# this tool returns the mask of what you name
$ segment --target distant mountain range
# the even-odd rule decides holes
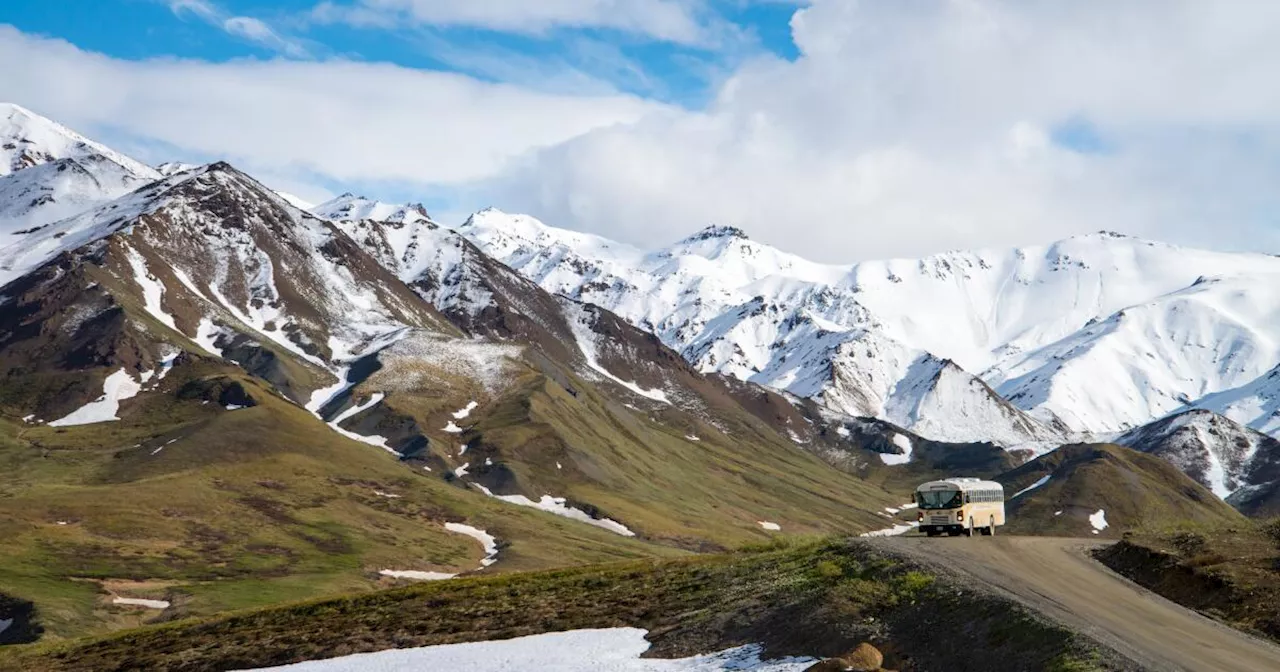
[[[63,324],[96,320],[105,305],[136,303],[152,321],[143,330],[198,344],[204,353],[229,357],[313,411],[340,400],[358,363],[422,329],[447,339],[466,334],[536,344],[554,357],[646,399],[680,404],[683,376],[720,376],[762,386],[809,410],[808,427],[776,428],[800,443],[812,440],[815,429],[872,417],[931,441],[961,444],[988,442],[1022,455],[1042,454],[1068,441],[1113,440],[1167,457],[1222,497],[1273,490],[1274,437],[1280,430],[1280,292],[1274,291],[1280,259],[1267,255],[1200,251],[1103,232],[1034,247],[942,253],[928,258],[819,265],[758,242],[732,226],[712,226],[665,247],[647,250],[487,208],[453,229],[437,224],[420,204],[392,205],[346,194],[317,206],[270,190],[226,164],[148,167],[18,106],[0,106],[0,278],[10,310],[50,311],[48,290],[90,258],[106,265],[130,297],[116,296],[99,280],[95,307],[64,289]],[[94,383],[22,408],[47,419],[96,398]],[[647,333],[683,360],[677,375],[612,341],[620,338],[637,348]],[[172,347],[130,345],[138,366],[158,370]],[[910,462],[909,449],[890,443],[882,447],[889,463]],[[54,338],[59,358],[79,345]],[[15,348],[13,333],[0,347]]]

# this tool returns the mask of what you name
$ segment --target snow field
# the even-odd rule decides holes
[[[799,672],[815,662],[812,658],[790,658],[765,662],[760,659],[761,647],[750,645],[688,658],[669,660],[639,657],[651,646],[645,639],[647,631],[634,628],[611,628],[592,630],[578,630],[529,636],[505,640],[443,645],[368,653],[265,669],[287,672],[422,672],[433,670],[466,670],[474,672],[729,672]]]

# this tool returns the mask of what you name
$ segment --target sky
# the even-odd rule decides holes
[[[1103,229],[1212,249],[1280,251],[1280,39],[1280,4],[1244,0],[515,0],[6,0],[0,4],[0,62],[22,66],[0,69],[0,100],[18,103],[146,162],[227,160],[271,186],[317,202],[347,190],[390,202],[422,202],[445,224],[489,206],[650,248],[668,244],[710,224],[738,226],[759,241],[826,263],[924,255],[950,249],[1033,244]]]

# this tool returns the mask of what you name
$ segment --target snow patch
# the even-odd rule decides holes
[[[766,530],[775,531],[780,531],[781,529],[780,525],[776,523],[764,521],[757,521],[757,524],[762,528]]]
[[[595,332],[590,328],[588,310],[579,305],[573,303],[571,308],[566,304],[566,315],[578,346],[589,368],[640,396],[668,404],[672,403],[664,391],[660,389],[646,389],[633,382],[620,378],[609,371],[599,363],[597,358],[598,346]]]
[[[149,272],[145,260],[139,252],[130,247],[127,252],[126,257],[134,273],[134,281],[142,288],[145,310],[163,324],[176,331],[177,329],[173,316],[165,312],[162,305],[162,300],[164,293],[164,286],[154,277]]]
[[[480,562],[479,570],[496,563],[498,551],[496,539],[485,531],[472,526],[458,523],[448,522],[444,526],[448,531],[467,536],[479,541],[484,548],[485,556]],[[396,570],[384,569],[379,571],[379,575],[397,578],[426,581],[432,581],[452,579],[456,577],[457,573],[449,573],[413,570]],[[386,493],[376,492],[381,496],[398,497],[397,495],[390,495]]]
[[[640,658],[650,647],[645,630],[634,628],[610,628],[566,631],[501,640],[442,645],[367,653],[264,669],[282,672],[419,672],[430,670],[472,670],[478,672],[524,672],[531,671],[586,672],[799,672],[816,662],[811,658],[785,658],[762,662],[763,648],[757,645],[749,645],[708,654],[679,659]]]
[[[859,536],[864,537],[880,537],[899,536],[918,527],[918,521],[905,524],[897,525],[891,528],[863,533]]]
[[[552,514],[576,520],[611,531],[622,536],[633,537],[635,533],[622,524],[610,519],[601,519],[593,518],[584,511],[566,505],[567,498],[544,495],[536,502],[522,495],[496,495],[483,485],[474,482],[473,485],[489,496],[516,505],[539,509]]]
[[[1089,520],[1092,527],[1094,528],[1093,533],[1097,534],[1101,531],[1107,529],[1109,525],[1106,519],[1105,510],[1100,509],[1089,516]]]
[[[397,578],[427,581],[443,580],[452,579],[458,574],[425,571],[407,570],[394,570],[384,569],[379,571],[380,575]]]
[[[156,600],[133,598],[126,598],[117,596],[113,598],[112,603],[121,605],[138,606],[153,609],[161,610],[166,609],[170,606],[170,602],[161,600]]]
[[[399,457],[400,453],[388,445],[385,437],[374,435],[363,435],[341,428],[340,423],[378,404],[385,397],[383,393],[379,392],[373,394],[365,403],[352,406],[344,411],[332,420],[326,424],[336,432],[350,439],[381,448]]]
[[[456,425],[454,421],[450,420],[446,426],[441,430],[449,433],[460,433],[464,431],[463,429]]]
[[[47,424],[54,427],[81,425],[120,420],[117,416],[120,402],[135,396],[141,391],[141,385],[128,374],[123,367],[121,369],[107,377],[104,382],[104,388],[102,396],[62,418],[53,421]]]
[[[158,385],[159,381],[163,380],[173,368],[178,357],[182,351],[174,351],[164,356],[161,361],[161,367],[156,378],[156,383],[153,387]]]
[[[1051,480],[1051,473],[1050,475],[1046,475],[1036,481],[1029,486],[1016,493],[1008,499],[1014,499],[1020,496],[1045,485]]]
[[[878,453],[882,462],[887,465],[900,465],[909,463],[913,446],[910,438],[902,434],[894,433],[891,439],[892,444],[903,450],[903,454],[898,454]]]
[[[178,439],[176,438],[170,440],[153,450],[150,454],[152,456],[159,454],[164,448],[178,441]]]
[[[498,550],[495,537],[480,529],[468,525],[450,522],[445,524],[445,528],[453,532],[471,537],[481,543],[485,552],[485,557],[481,561],[482,567],[488,567],[496,562]]]
[[[461,478],[467,475],[470,465],[469,461],[456,469],[455,468],[455,473],[456,477]]]
[[[216,344],[216,338],[222,331],[208,316],[202,317],[197,327],[197,334],[191,339],[199,346],[206,351],[218,357],[223,357],[223,352]]]
[[[473,410],[479,406],[477,402],[473,400],[468,403],[465,407],[457,411],[452,414],[453,418],[460,420],[468,417]]]

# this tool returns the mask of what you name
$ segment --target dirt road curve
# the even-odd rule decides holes
[[[1004,537],[944,538],[902,537],[875,540],[877,544],[893,551],[906,553],[920,561],[938,564],[993,587],[1068,627],[1088,634],[1142,666],[1154,670],[1273,672],[1280,670],[1280,647],[1240,633],[1158,596],[1118,576],[1089,556],[1088,551],[1101,544],[1089,540],[1030,537]]]

